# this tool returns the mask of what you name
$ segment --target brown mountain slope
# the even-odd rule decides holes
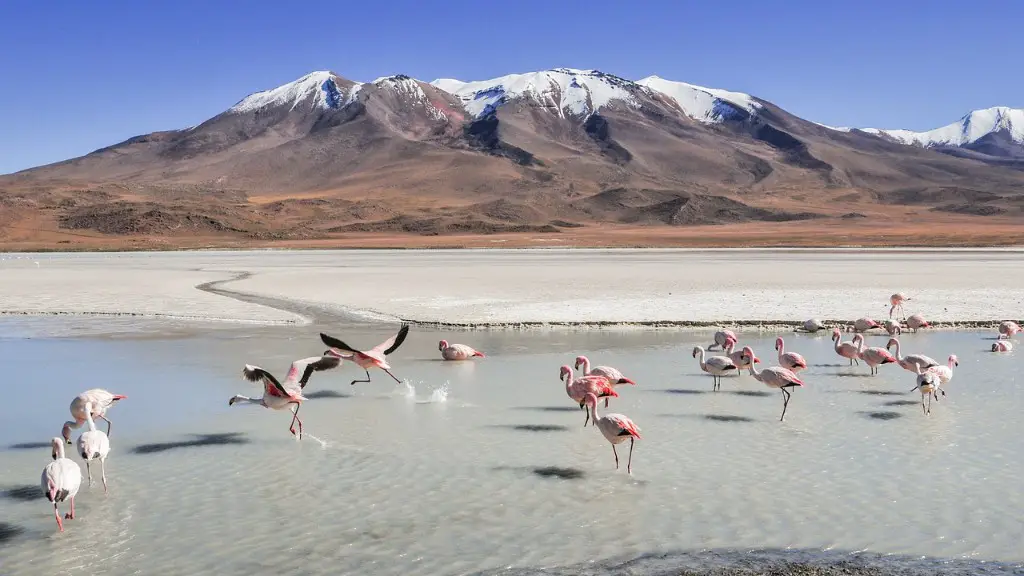
[[[906,243],[994,242],[1015,237],[1024,203],[1024,173],[1011,165],[899,144],[861,132],[838,132],[798,118],[761,99],[747,109],[725,100],[716,101],[714,122],[695,118],[682,101],[642,85],[594,72],[580,72],[569,87],[554,87],[541,98],[507,97],[482,113],[473,108],[473,99],[400,75],[361,85],[330,73],[315,73],[277,89],[249,96],[222,114],[190,129],[143,135],[71,160],[0,177],[0,242],[13,249],[43,247],[236,245],[276,240],[318,245],[415,244],[433,236],[457,237],[460,244],[549,242],[617,245],[702,243],[787,242],[828,244],[866,230],[892,242],[894,230],[905,229]],[[598,106],[599,82],[612,83],[620,96]],[[564,107],[571,90],[586,90],[584,98]],[[735,240],[722,230],[736,228]],[[935,227],[955,223],[956,231]]]

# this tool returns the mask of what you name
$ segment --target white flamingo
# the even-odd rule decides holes
[[[584,401],[593,413],[595,423],[602,434],[612,445],[617,470],[620,466],[617,454],[616,445],[622,443],[628,438],[630,442],[630,449],[627,466],[627,472],[631,475],[631,457],[635,439],[641,439],[640,430],[629,418],[621,414],[615,413],[600,415],[597,410],[597,397],[591,393],[586,393]]]
[[[101,469],[101,476],[105,494],[107,490],[107,480],[105,474],[105,460],[110,450],[110,444],[108,436],[102,431],[96,429],[94,422],[90,414],[91,405],[87,403],[86,410],[87,421],[89,429],[80,435],[77,444],[78,452],[86,462],[89,485],[92,486],[91,467],[91,461],[99,459]]]
[[[914,365],[917,376],[916,381],[916,387],[910,391],[919,390],[922,395],[922,410],[926,415],[930,414],[930,405],[933,397],[938,402],[938,393],[941,392],[945,397],[945,391],[941,389],[941,381],[938,375],[930,370],[924,372],[919,365]],[[925,403],[927,397],[927,407]]]
[[[859,356],[859,347],[854,341],[846,342],[841,342],[841,333],[838,328],[833,329],[832,339],[834,343],[834,350],[839,356],[850,359],[850,365],[859,364],[858,360]]]
[[[107,422],[106,436],[110,437],[111,422],[105,413],[118,401],[126,398],[126,395],[115,394],[103,389],[96,388],[85,391],[74,398],[70,406],[70,411],[74,419],[65,422],[62,431],[62,435],[67,444],[71,445],[71,429],[78,429],[86,422],[85,405],[92,404],[92,417],[102,419]]]
[[[269,372],[257,366],[247,364],[242,371],[244,378],[252,382],[262,381],[264,385],[264,395],[258,398],[236,395],[229,400],[229,406],[239,402],[260,405],[269,409],[282,410],[294,405],[293,416],[289,429],[292,434],[301,439],[303,424],[297,415],[302,402],[307,399],[300,393],[314,371],[321,371],[334,368],[340,365],[341,357],[330,355],[323,355],[297,360],[292,363],[284,381],[280,382]],[[297,435],[294,426],[297,421],[299,427]]]
[[[64,532],[63,523],[58,508],[58,504],[70,499],[70,512],[65,515],[64,519],[75,519],[74,500],[81,486],[82,477],[80,467],[77,463],[65,457],[64,444],[61,438],[54,437],[52,441],[52,461],[44,467],[41,477],[41,486],[44,496],[53,504],[55,517],[60,531]]]
[[[604,376],[610,381],[613,387],[627,384],[632,385],[636,385],[634,381],[624,376],[622,372],[615,368],[607,366],[597,366],[592,368],[589,360],[585,355],[576,356],[574,368],[578,370],[582,367],[582,375],[587,376]],[[605,407],[608,407],[609,398],[604,398]]]
[[[777,337],[775,345],[778,355],[778,359],[779,365],[796,373],[807,368],[807,363],[803,356],[798,353],[792,352],[785,352],[784,347],[785,345],[782,337]]]
[[[922,370],[926,370],[932,367],[939,366],[938,362],[930,357],[920,354],[913,354],[905,356],[901,356],[901,345],[899,340],[891,337],[887,344],[886,349],[888,350],[895,346],[895,356],[899,365],[906,370],[912,372],[916,372],[915,366],[920,366]]]
[[[706,358],[704,348],[700,346],[695,346],[692,353],[693,358],[699,357],[699,363],[700,367],[703,371],[712,375],[713,379],[713,390],[720,390],[721,376],[725,374],[733,373],[739,369],[732,360],[725,356],[711,356]],[[751,351],[751,358],[754,356]]]
[[[890,319],[885,319],[881,324],[890,337],[900,336],[902,329],[899,323],[894,321]]]
[[[953,376],[953,369],[958,366],[958,357],[954,354],[948,357],[948,362],[946,366],[935,366],[927,370],[937,375],[940,381],[942,386],[946,386],[951,380]]]
[[[484,353],[476,350],[468,345],[460,344],[449,344],[447,340],[440,340],[438,348],[442,355],[443,360],[450,361],[460,361],[469,359],[473,357],[485,357]]]
[[[879,323],[872,319],[867,317],[863,317],[858,319],[851,325],[847,327],[847,331],[851,331],[862,333],[875,328],[879,328],[883,327]]]
[[[750,374],[757,380],[770,387],[780,389],[783,395],[784,401],[784,407],[779,421],[783,421],[787,409],[791,394],[786,388],[805,385],[791,370],[781,367],[769,367],[759,371],[752,363],[749,367]],[[750,357],[753,357],[753,352],[749,347],[745,347],[742,351]]]
[[[999,341],[992,344],[991,349],[992,352],[1008,352],[1012,351],[1012,342],[1006,340],[1002,340],[1004,341]]]
[[[729,340],[738,341],[736,334],[730,330],[722,330],[720,331],[716,331],[713,338],[713,343],[708,346],[708,351],[710,351],[717,346],[723,350]]]
[[[825,326],[820,320],[812,318],[804,321],[802,325],[802,330],[809,333],[814,333],[820,330],[825,328]]]
[[[1016,334],[1021,331],[1021,327],[1014,321],[1005,321],[1000,323],[998,328],[999,334],[998,339],[1011,338]]]

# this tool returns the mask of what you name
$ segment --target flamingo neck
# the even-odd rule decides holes
[[[86,419],[88,426],[89,431],[96,431],[95,423],[92,417],[92,403],[86,403],[85,409]]]
[[[231,402],[232,404],[236,403],[241,402],[252,404],[257,404],[262,405],[264,400],[260,399],[252,398],[240,395],[237,395],[232,398]]]
[[[899,340],[895,340],[895,352],[894,356],[896,357],[898,362],[902,363],[904,359],[901,354],[901,346]]]
[[[583,356],[582,359],[582,373],[585,375],[590,373],[591,364],[587,357]]]
[[[699,352],[699,363],[700,367],[703,371],[707,371],[705,360],[705,350],[701,347],[697,347]]]
[[[571,386],[574,379],[573,376],[573,372],[571,368],[568,368],[566,373],[565,380],[565,386],[567,391],[571,390]]]
[[[755,368],[755,363],[751,360],[748,366],[748,369],[751,375],[752,376],[759,381],[761,380],[761,376],[760,371]]]
[[[597,423],[600,418],[597,407],[597,401],[593,402],[589,402],[590,409],[591,413],[591,418],[595,424]]]
[[[56,459],[60,459],[65,458],[65,452],[64,445],[61,441],[60,443],[53,443],[56,450]]]

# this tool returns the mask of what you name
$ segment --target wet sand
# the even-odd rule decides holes
[[[195,319],[257,323],[304,323],[318,314],[354,319],[415,322],[456,327],[482,326],[581,325],[792,325],[811,317],[846,322],[864,316],[887,318],[889,294],[900,290],[912,298],[905,308],[941,325],[989,327],[1004,319],[1017,319],[1024,308],[1024,251],[1013,249],[942,250],[722,250],[426,250],[276,251],[68,254],[8,254],[0,256],[0,312],[8,314],[93,314]]]

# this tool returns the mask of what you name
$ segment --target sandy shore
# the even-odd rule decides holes
[[[379,319],[455,325],[515,325],[536,323],[649,324],[690,325],[800,322],[807,318],[851,320],[863,316],[887,318],[889,294],[900,290],[912,298],[906,309],[939,323],[989,323],[1024,315],[1024,251],[1009,249],[949,250],[749,250],[391,250],[44,254],[0,254],[0,312],[11,314],[129,314],[253,322],[302,322],[304,314],[259,304],[261,297],[291,302],[307,309]],[[195,288],[219,280],[218,289],[256,297],[243,301]]]

